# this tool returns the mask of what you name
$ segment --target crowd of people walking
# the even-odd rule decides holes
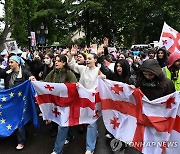
[[[91,89],[96,83],[98,76],[102,78],[125,83],[128,84],[132,88],[140,88],[141,90],[150,101],[158,98],[180,90],[180,53],[178,52],[169,53],[165,48],[149,49],[118,50],[110,51],[108,47],[101,45],[95,50],[91,48],[81,49],[76,45],[75,45],[70,48],[62,49],[52,49],[54,48],[40,50],[30,53],[28,49],[22,53],[18,54],[15,53],[1,52],[0,60],[1,64],[0,71],[0,89],[7,89],[18,85],[28,79],[32,81],[36,80],[55,83],[76,83],[78,82],[86,88]],[[56,140],[51,154],[56,154],[63,153],[63,146],[71,141],[74,137],[71,130],[71,127],[66,127],[58,126],[55,122],[48,121],[45,123],[52,124],[52,136],[55,132]],[[85,154],[93,154],[96,146],[96,142],[98,134],[97,123],[96,121],[95,123],[79,127],[79,129],[83,129],[87,126],[86,133],[86,145]],[[24,128],[17,128],[17,145],[16,149],[20,150],[24,148],[26,139],[26,133]],[[113,136],[107,131],[105,135],[109,138],[113,138]],[[139,54],[135,55],[134,52],[138,50]],[[123,146],[121,150],[124,150],[126,146]]]

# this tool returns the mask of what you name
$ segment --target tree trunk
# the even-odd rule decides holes
[[[89,9],[88,8],[84,11],[86,11],[85,16],[86,14],[86,22],[85,20],[86,27],[85,25],[86,32],[85,30],[86,34],[86,43],[87,47],[90,47],[90,27],[89,23],[90,25],[89,13]]]
[[[3,34],[5,35],[1,34],[0,39],[0,52],[5,49],[5,45],[3,44],[7,41],[6,40],[7,35]]]

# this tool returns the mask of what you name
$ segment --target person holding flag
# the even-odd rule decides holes
[[[4,69],[0,68],[0,78],[3,78],[4,80],[5,85],[5,89],[11,88],[16,86],[20,84],[29,79],[29,80],[33,81],[36,80],[34,76],[32,76],[31,72],[30,72],[23,67],[24,65],[24,61],[21,57],[14,55],[9,58],[8,68],[6,69]],[[23,127],[21,128],[17,128],[17,136],[18,144],[16,148],[18,150],[20,150],[24,148],[25,140],[26,142],[25,128]],[[11,69],[7,70],[9,68]]]
[[[46,76],[45,81],[45,82],[60,83],[76,83],[77,81],[77,80],[73,72],[70,70],[69,69],[67,62],[67,58],[66,56],[62,54],[58,54],[55,58],[55,68]],[[62,153],[62,150],[66,140],[71,141],[74,137],[71,132],[71,128],[70,130],[69,127],[66,127],[58,126],[58,132],[57,134],[55,143],[53,151],[51,154],[55,154]]]
[[[139,74],[137,78],[137,83],[136,87],[140,88],[141,90],[144,94],[149,100],[153,100],[164,96],[172,93],[175,92],[175,89],[173,84],[171,80],[165,77],[165,76],[162,71],[161,67],[159,65],[157,60],[153,59],[149,59],[145,61],[144,62],[141,66]]]
[[[77,52],[77,47],[75,46],[73,46],[71,50],[71,54],[70,52],[68,56],[69,57],[68,64],[73,71],[80,74],[80,78],[79,83],[85,87],[85,88],[90,89],[94,87],[96,83],[98,76],[99,76],[102,78],[106,78],[106,76],[100,72],[99,68],[96,66],[97,60],[97,55],[93,53],[89,53],[86,58],[86,66],[82,65],[78,65],[75,60],[74,57],[74,56]],[[86,150],[85,154],[93,154],[95,149],[96,142],[98,133],[97,132],[97,122],[92,123],[87,126],[86,145]]]

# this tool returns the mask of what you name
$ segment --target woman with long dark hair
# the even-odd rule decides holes
[[[68,64],[67,63],[67,57],[64,55],[60,54],[55,57],[55,68],[49,73],[45,79],[45,82],[62,83],[76,83],[77,81],[77,80],[74,74],[69,68]],[[53,154],[60,153],[62,152],[62,149],[66,140],[66,139],[70,140],[74,137],[73,136],[69,127],[64,127],[58,126],[58,131],[54,147]]]
[[[161,68],[162,68],[168,65],[168,58],[167,51],[163,48],[161,48],[157,50],[156,55],[157,60]]]

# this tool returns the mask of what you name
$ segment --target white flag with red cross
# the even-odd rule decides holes
[[[58,125],[63,126],[70,126],[87,123],[92,123],[96,121],[99,117],[101,114],[100,103],[95,103],[96,97],[96,89],[89,90],[85,89],[82,85],[77,86],[74,84],[54,83],[35,81],[32,82],[34,88],[36,92],[36,99],[41,111],[43,116],[43,120],[50,120],[56,122]]]
[[[125,142],[131,146],[135,147],[138,150],[145,154],[153,153],[154,154],[160,154],[165,152],[169,154],[172,153],[168,151],[173,151],[173,153],[178,154],[179,152],[177,146],[180,142],[180,138],[175,137],[180,135],[180,121],[179,117],[180,107],[179,109],[180,99],[179,92],[176,92],[170,95],[168,95],[152,101],[149,101],[145,95],[138,89],[133,90],[126,84],[108,80],[104,80],[99,79],[98,85],[98,89],[102,104],[101,103],[102,111],[102,115],[104,123],[108,131],[113,134],[115,138]]]
[[[164,46],[167,50],[171,53],[175,51],[180,51],[180,33],[168,25],[164,22],[163,28],[162,31],[159,42],[159,46],[162,47]]]

